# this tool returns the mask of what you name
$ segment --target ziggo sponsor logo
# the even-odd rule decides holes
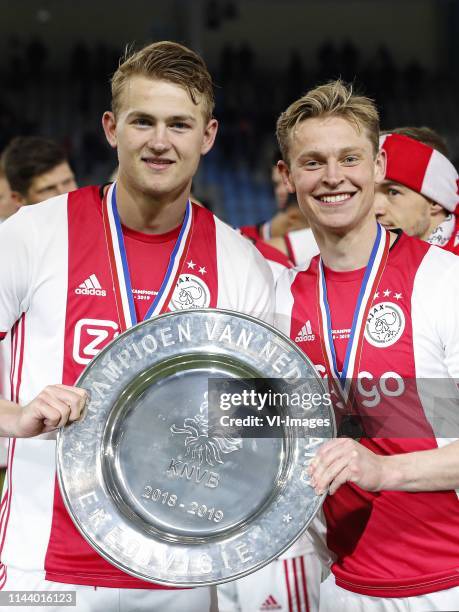
[[[405,392],[406,388],[405,381],[401,375],[393,371],[388,371],[377,377],[367,371],[362,371],[358,373],[357,388],[359,395],[364,398],[361,403],[364,407],[371,408],[377,406],[380,402],[382,397],[399,397]],[[316,365],[316,370],[326,379],[326,368],[322,365]]]

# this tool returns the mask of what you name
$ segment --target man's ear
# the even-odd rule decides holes
[[[116,119],[112,111],[106,111],[103,115],[102,120],[102,124],[106,138],[112,148],[116,148],[117,146],[116,123]]]
[[[296,189],[292,180],[290,170],[287,164],[283,160],[277,161],[277,167],[284,183],[287,189],[291,193],[295,193]]]
[[[385,178],[387,167],[387,157],[385,149],[380,149],[376,155],[375,162],[375,183],[378,184],[382,183]]]
[[[22,195],[22,194],[17,191],[16,191],[11,190],[11,198],[15,204],[18,208],[26,204],[26,200]]]
[[[212,118],[208,123],[205,128],[203,140],[201,148],[201,154],[204,155],[210,151],[213,146],[216,136],[218,128],[218,122],[216,119]]]
[[[430,216],[434,217],[442,214],[447,217],[448,212],[443,206],[429,199],[429,208]]]

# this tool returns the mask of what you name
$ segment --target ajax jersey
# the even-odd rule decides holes
[[[386,266],[374,296],[365,326],[360,364],[355,382],[359,412],[368,437],[362,437],[361,443],[377,454],[388,455],[436,448],[449,442],[459,429],[458,390],[453,379],[459,377],[459,259],[450,253],[402,234],[391,248]],[[352,483],[346,483],[332,496],[327,496],[324,506],[327,528],[327,545],[338,558],[332,567],[338,586],[352,591],[377,597],[404,597],[418,595],[459,585],[457,566],[457,552],[459,545],[459,500],[455,491],[409,493],[400,491],[365,492]],[[279,279],[277,289],[277,324],[311,359],[320,373],[325,376],[325,364],[319,335],[317,281],[319,258],[315,257],[305,271],[288,270]],[[338,366],[341,371],[358,294],[364,271],[338,272],[324,269]]]
[[[72,385],[92,358],[119,333],[120,327],[104,231],[99,187],[88,187],[21,210],[2,225],[0,240],[0,354],[1,395],[23,404],[29,402],[48,384],[62,383]],[[121,572],[96,554],[76,530],[63,504],[55,477],[55,435],[49,434],[32,439],[17,439],[10,442],[7,485],[4,490],[0,513],[1,587],[9,566],[24,570],[43,571],[45,578],[58,582],[122,588],[159,588]],[[202,207],[193,204],[193,221],[190,241],[169,305],[169,310],[219,307],[247,313],[272,322],[273,306],[273,283],[270,269],[258,251],[245,239]],[[174,232],[154,237],[123,228],[124,239],[131,276],[135,307],[139,320],[143,318],[160,284],[175,241]]]

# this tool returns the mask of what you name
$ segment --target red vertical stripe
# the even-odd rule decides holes
[[[16,353],[17,349],[18,337],[17,330],[19,321],[13,325],[11,332],[11,344],[10,367],[10,400],[13,401],[14,395],[14,378],[16,359]]]
[[[291,589],[290,590],[289,576],[288,561],[286,558],[283,562],[284,564],[284,570],[286,582],[287,591],[288,599],[289,612],[293,612],[292,600]]]
[[[8,479],[5,475],[5,483],[3,489],[3,495],[0,507],[0,538],[2,533],[2,527],[4,520],[6,514],[8,510],[9,492],[9,484]],[[8,473],[8,463],[10,459],[10,449],[12,442],[10,438],[8,446],[7,471]]]
[[[18,330],[19,335],[20,333],[19,344],[19,353],[17,375],[17,381],[14,394],[13,399],[16,403],[19,403],[20,388],[22,380],[22,370],[24,354],[24,348],[25,326],[25,314],[23,314],[20,320],[20,324]]]
[[[117,278],[115,255],[114,254],[114,249],[111,232],[110,223],[107,212],[107,208],[110,204],[108,201],[108,190],[107,188],[102,204],[102,216],[106,242],[108,255],[113,283],[113,287],[120,330],[122,332],[126,331],[127,327],[127,323],[125,319],[122,304],[122,299],[119,284],[113,281]]]
[[[287,232],[284,236],[284,241],[286,246],[287,252],[288,257],[292,263],[296,266],[297,264],[294,251],[289,237]]]
[[[302,582],[303,592],[306,612],[310,612],[310,608],[309,603],[307,585],[307,580],[304,562],[304,556],[301,556],[300,559],[301,570]]]
[[[7,578],[7,570],[6,566],[2,565],[0,565],[0,590],[2,590],[5,585]]]
[[[12,470],[16,440],[17,439],[11,439],[9,452],[7,472],[7,495],[8,499],[7,504],[7,508],[5,513],[2,517],[0,524],[1,541],[0,544],[0,555],[3,550],[5,538],[6,536],[7,526],[10,514],[12,492],[13,488],[12,481]],[[0,578],[0,589],[3,585]],[[0,567],[4,567],[2,563]]]
[[[355,360],[354,373],[350,373],[356,378],[359,371],[364,337],[365,325],[368,318],[369,312],[373,304],[373,297],[379,288],[380,282],[387,265],[390,247],[390,234],[387,230],[382,237],[385,242],[383,253],[382,255],[380,267],[376,274],[369,294],[370,296],[366,305],[362,319],[362,326],[358,341]]]
[[[292,563],[294,575],[295,585],[296,606],[297,610],[300,610],[301,601],[300,598],[299,588],[299,584],[296,565],[296,559],[291,559]]]
[[[177,269],[174,282],[171,286],[170,289],[160,313],[161,314],[167,312],[169,304],[171,300],[172,296],[177,284],[178,279],[180,274],[184,272],[184,265],[188,256],[189,249],[193,234],[195,223],[196,210],[198,207],[198,205],[192,204],[193,208],[191,225],[186,241],[182,255],[180,259],[181,260]]]
[[[25,315],[24,313],[17,323],[12,327],[11,350],[10,387],[11,400],[18,402],[21,382],[22,378],[22,370],[24,351],[24,341]],[[0,545],[0,555],[3,550],[10,513],[13,487],[12,480],[12,470],[16,439],[10,439],[9,448],[7,470],[7,488],[1,504],[0,533],[1,538]],[[0,590],[4,587],[7,575],[5,566],[0,563]]]

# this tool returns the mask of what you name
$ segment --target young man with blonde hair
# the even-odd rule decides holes
[[[355,94],[339,80],[314,89],[292,104],[278,119],[277,133],[283,156],[279,166],[289,189],[297,194],[299,205],[309,220],[321,252],[304,271],[286,271],[278,282],[277,323],[314,361],[319,372],[327,377],[336,398],[336,413],[342,434],[351,414],[359,419],[360,440],[342,437],[326,442],[309,466],[311,481],[318,493],[329,491],[324,504],[328,546],[335,555],[331,576],[321,585],[321,611],[386,611],[457,610],[459,601],[459,576],[456,568],[459,551],[459,507],[456,490],[459,486],[459,443],[456,439],[459,366],[459,259],[454,255],[402,234],[387,231],[376,222],[373,209],[375,186],[385,179],[385,152],[379,150],[379,120],[373,101]],[[307,322],[310,332],[305,339],[299,332]],[[433,387],[434,378],[443,384]]]
[[[387,159],[387,167],[385,179],[376,189],[375,210],[378,222],[388,229],[395,228],[459,255],[459,243],[458,188],[459,175],[449,159],[446,144],[434,130],[425,127],[415,128],[406,127],[383,132],[380,141],[380,146],[384,149]]]
[[[192,179],[201,157],[211,149],[218,129],[213,114],[214,98],[211,78],[201,57],[186,47],[172,42],[159,42],[148,46],[123,60],[112,80],[112,110],[103,114],[103,127],[109,144],[118,151],[119,167],[116,183],[102,187],[87,187],[31,207],[23,207],[0,232],[0,336],[11,354],[3,373],[3,388],[11,391],[11,400],[22,405],[28,402],[50,381],[73,385],[87,363],[119,333],[139,321],[173,309],[219,307],[244,312],[270,320],[273,310],[271,270],[253,246],[205,209],[189,202]],[[132,611],[204,612],[210,608],[210,588],[170,589],[130,576],[107,562],[83,539],[68,515],[55,480],[55,439],[48,433],[38,440],[21,440],[11,446],[7,485],[1,513],[1,550],[0,587],[7,590],[76,591],[78,612],[109,610]],[[195,288],[184,305],[179,285],[184,282]]]

